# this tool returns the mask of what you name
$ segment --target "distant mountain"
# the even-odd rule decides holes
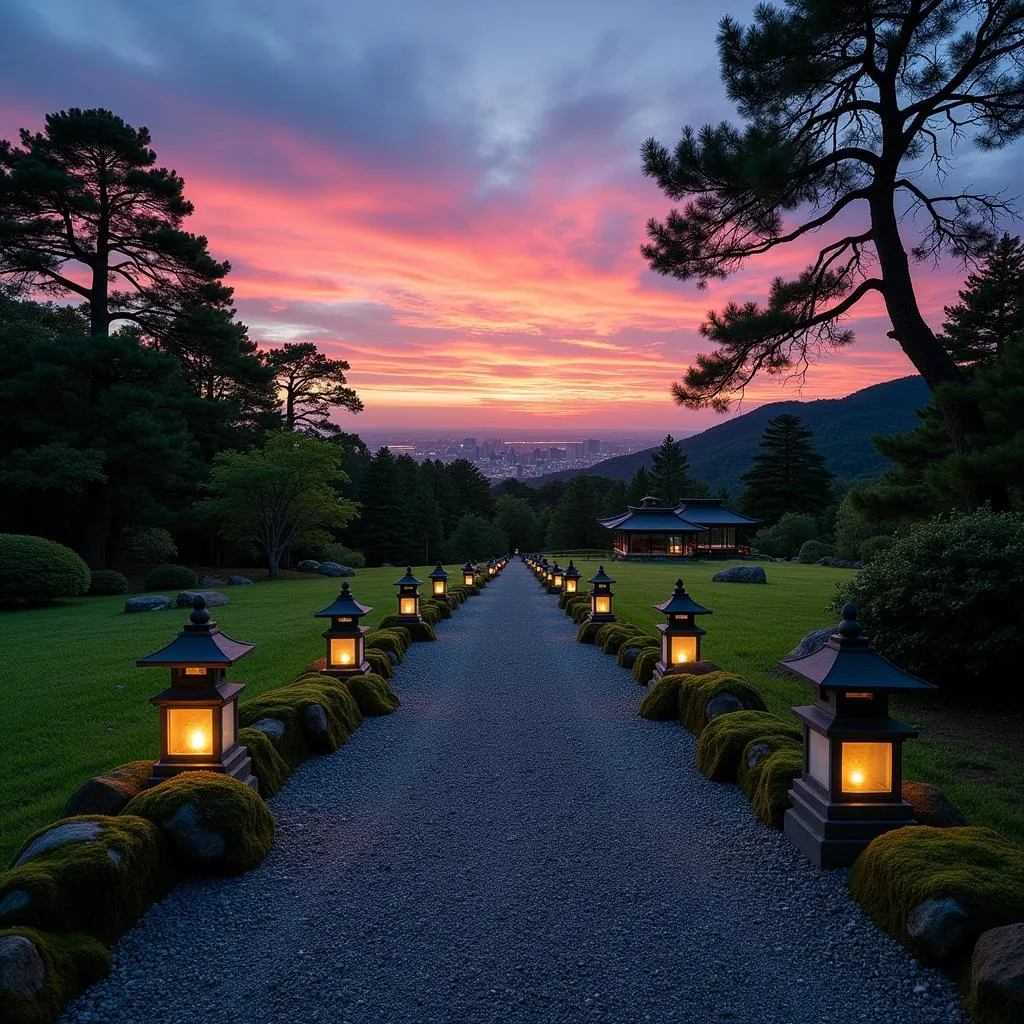
[[[706,483],[714,494],[724,486],[734,498],[741,488],[739,477],[749,468],[767,421],[781,414],[797,415],[814,433],[812,444],[821,452],[841,487],[856,479],[876,476],[888,465],[872,446],[872,437],[908,431],[919,423],[914,411],[925,405],[930,393],[921,377],[910,376],[871,386],[840,399],[776,402],[759,408],[680,441],[688,457],[691,476]],[[590,467],[585,473],[628,482],[642,464],[649,468],[653,448],[603,461]],[[535,487],[549,480],[567,480],[581,473],[577,469],[548,474],[525,482]]]

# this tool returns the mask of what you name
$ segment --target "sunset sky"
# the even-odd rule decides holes
[[[664,217],[671,204],[641,172],[639,145],[650,134],[673,146],[682,127],[733,117],[716,69],[715,26],[724,10],[747,22],[754,4],[645,0],[605,4],[581,0],[375,0],[366,3],[319,0],[4,0],[0,12],[0,137],[15,139],[19,128],[42,129],[44,114],[71,107],[103,107],[150,129],[160,165],[176,168],[197,211],[185,226],[208,237],[213,256],[229,260],[239,314],[261,344],[306,339],[351,364],[350,380],[367,409],[340,422],[354,432],[393,426],[647,428],[684,434],[719,421],[712,413],[684,411],[672,404],[668,387],[705,344],[696,332],[707,311],[730,299],[762,298],[771,275],[798,269],[799,257],[780,255],[706,291],[654,276],[638,253],[648,217]],[[767,378],[749,390],[742,411],[779,399],[832,397],[912,372],[875,303],[860,309],[855,347],[813,369],[802,391]],[[928,268],[918,275],[922,304],[935,327],[955,295],[962,273]],[[1007,184],[1020,149],[981,158],[965,150],[964,163],[976,184]]]

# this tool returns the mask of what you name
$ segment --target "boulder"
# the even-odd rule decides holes
[[[281,741],[284,737],[286,730],[285,723],[278,719],[272,718],[263,718],[247,726],[264,734],[267,738],[276,743]]]
[[[299,562],[296,566],[296,570],[300,572],[315,573],[320,572],[321,564],[317,561],[311,559],[307,559]]]
[[[631,669],[641,649],[639,646],[630,645],[620,649],[620,653],[618,663],[621,667]]]
[[[820,649],[836,631],[837,626],[831,626],[812,631],[805,635],[793,649],[785,656],[785,660],[806,656]]]
[[[62,817],[71,817],[81,815],[117,815],[131,799],[145,788],[152,771],[153,761],[146,760],[128,763],[87,781],[69,797],[62,811]]]
[[[907,934],[918,949],[934,963],[943,966],[951,964],[961,949],[967,934],[967,912],[955,898],[930,898],[914,906],[908,915],[906,923]]]
[[[26,845],[13,863],[13,867],[19,867],[38,857],[43,853],[68,843],[93,841],[103,834],[103,826],[95,821],[79,820],[52,826],[40,833]]]
[[[212,576],[202,576],[199,582],[202,587],[218,587],[226,585],[225,580]]]
[[[739,697],[732,693],[722,692],[708,701],[705,711],[706,722],[710,723],[720,716],[745,710],[745,705]]]
[[[968,819],[959,808],[948,799],[939,787],[923,782],[905,780],[902,784],[902,798],[912,807],[914,818],[919,824],[939,828],[961,827],[969,824]]]
[[[43,960],[34,944],[24,935],[13,934],[0,937],[0,991],[24,999],[30,999],[36,996],[43,987],[46,977],[46,972]]]
[[[204,590],[205,591],[183,591],[178,593],[176,599],[176,607],[181,608],[192,608],[197,597],[204,598],[207,608],[219,607],[230,604],[229,598],[220,592]]]
[[[356,575],[355,569],[335,562],[324,562],[320,564],[319,571],[322,574],[331,577],[352,577]]]
[[[124,613],[134,613],[162,611],[171,607],[171,598],[161,595],[147,595],[128,599],[125,603]]]
[[[254,582],[252,579],[238,575],[231,575],[228,579],[225,585],[234,586],[252,585]]]
[[[971,1008],[978,1020],[1024,1020],[1024,922],[988,929],[978,939],[973,951],[971,967]]]
[[[716,572],[712,578],[712,582],[730,582],[764,584],[768,583],[763,566],[739,566]]]

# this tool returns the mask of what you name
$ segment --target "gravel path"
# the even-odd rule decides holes
[[[64,1024],[218,1024],[460,1022],[736,1022],[740,1024],[953,1024],[962,1020],[955,987],[874,928],[846,895],[843,872],[819,873],[795,854],[783,836],[758,824],[737,787],[710,783],[694,770],[694,739],[673,723],[647,723],[634,713],[643,692],[611,658],[575,641],[575,627],[518,561],[510,562],[504,574],[440,625],[438,643],[415,645],[395,677],[404,704],[394,716],[368,720],[335,756],[308,758],[272,804],[279,839],[262,867],[240,878],[183,882],[115,946],[113,973],[67,1009]]]

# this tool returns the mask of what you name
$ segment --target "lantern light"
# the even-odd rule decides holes
[[[136,661],[137,666],[170,668],[171,686],[150,699],[160,712],[161,756],[154,764],[148,785],[154,785],[183,771],[206,770],[234,777],[253,788],[258,787],[247,748],[237,743],[238,728],[237,699],[245,685],[227,681],[226,670],[254,649],[254,645],[238,642],[221,633],[206,607],[206,599],[201,595],[195,597],[188,623],[171,644]]]
[[[327,642],[326,665],[323,673],[341,678],[368,673],[371,668],[364,657],[365,649],[364,639],[369,627],[359,626],[359,619],[373,611],[372,607],[362,605],[352,595],[349,584],[345,581],[338,596],[333,603],[313,616],[319,618],[331,618],[331,625],[322,635]]]
[[[711,610],[699,605],[689,596],[681,579],[677,579],[674,590],[667,600],[651,606],[667,615],[667,622],[655,625],[661,635],[661,656],[655,667],[652,682],[657,683],[671,666],[677,666],[701,660],[701,637],[707,632],[695,624],[694,617],[701,614],[712,614]]]
[[[589,593],[591,597],[591,610],[589,614],[589,621],[600,622],[608,622],[615,621],[615,616],[612,609],[613,593],[610,586],[617,581],[606,574],[602,564],[596,574],[587,581],[593,586]]]
[[[569,594],[578,594],[579,580],[582,574],[574,565],[571,558],[569,564],[564,574],[564,593]]]
[[[795,846],[818,868],[848,867],[873,838],[887,831],[914,823],[912,808],[902,798],[902,743],[918,735],[918,731],[888,716],[888,698],[891,693],[935,691],[935,687],[897,668],[876,652],[862,633],[853,604],[845,604],[838,629],[822,647],[807,655],[779,661],[779,666],[814,686],[814,704],[793,709],[804,730],[804,771],[790,789],[791,808],[785,812],[784,831]]]
[[[439,560],[434,570],[427,576],[431,581],[431,591],[433,599],[450,605],[451,603],[448,598],[447,593],[447,588],[449,575],[443,567]]]
[[[397,597],[398,605],[398,624],[403,625],[410,625],[422,621],[419,608],[421,596],[418,589],[422,585],[422,581],[413,576],[411,566],[406,568],[406,574],[400,579],[392,582],[399,588]]]
[[[557,561],[551,565],[550,577],[547,592],[553,594],[561,594],[563,589],[564,581],[564,575],[563,570],[558,566]]]
[[[468,560],[464,565],[462,569],[463,578],[465,586],[470,587],[475,586],[475,568]]]

